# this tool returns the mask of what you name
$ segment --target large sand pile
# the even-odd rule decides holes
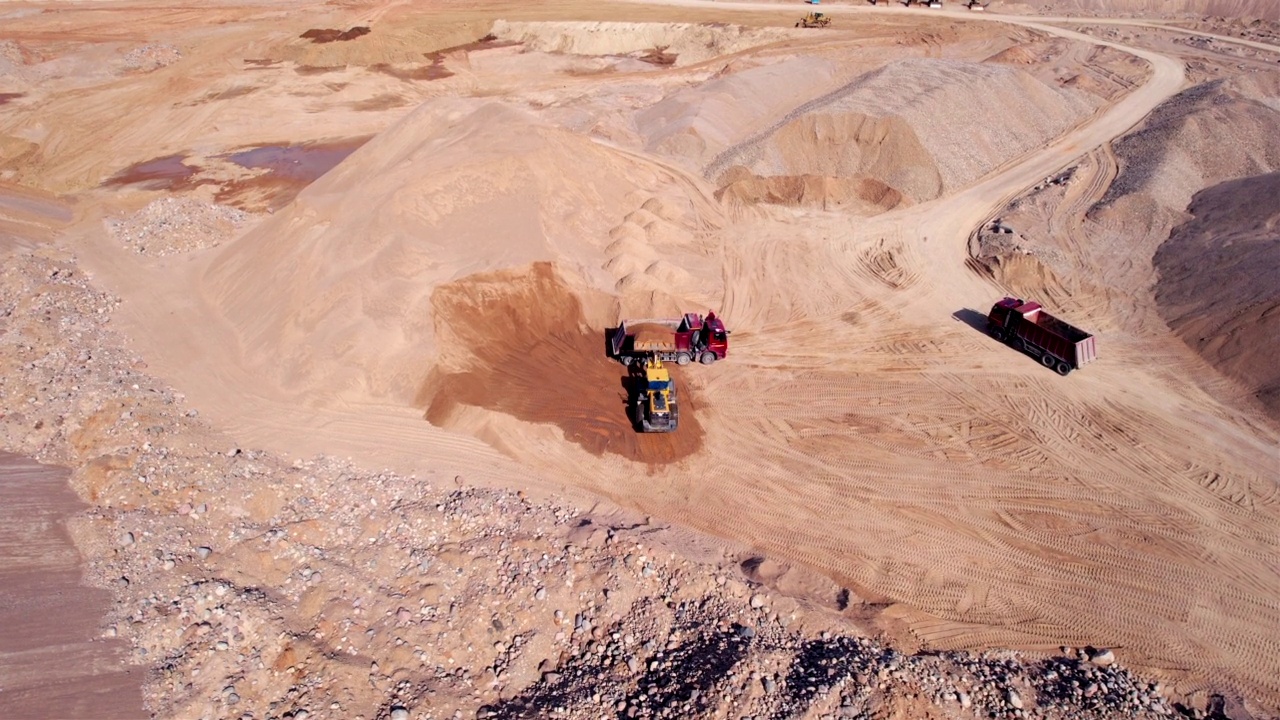
[[[1280,353],[1280,246],[1280,173],[1269,174],[1225,182],[1196,194],[1188,210],[1195,218],[1177,228],[1153,259],[1161,277],[1155,293],[1163,317],[1182,339],[1222,370],[1244,382],[1275,417],[1280,418],[1280,365],[1274,360]]]
[[[476,273],[546,261],[566,262],[579,281],[610,289],[619,279],[612,269],[662,272],[649,243],[661,239],[669,252],[683,240],[677,226],[659,217],[628,214],[645,202],[640,192],[664,177],[660,169],[577,135],[537,122],[533,117],[498,102],[456,101],[427,105],[374,140],[299,196],[297,202],[227,248],[204,276],[212,299],[239,335],[245,358],[290,391],[323,386],[325,394],[350,390],[406,402],[413,400],[436,350],[432,294],[438,285]],[[678,289],[681,276],[663,277],[667,290]],[[613,258],[602,268],[600,258]]]
[[[1185,211],[1196,192],[1225,181],[1280,170],[1280,149],[1274,142],[1275,127],[1280,126],[1280,116],[1275,99],[1280,93],[1280,77],[1254,74],[1229,81],[1210,81],[1185,90],[1156,109],[1138,130],[1114,144],[1118,174],[1102,199],[1089,213],[1086,229],[1092,239],[1084,252],[1096,258],[1093,268],[1083,269],[1099,284],[1109,288],[1111,312],[1118,325],[1146,332],[1164,332],[1163,325],[1146,300],[1157,279],[1151,258],[1173,228],[1187,219]],[[1181,296],[1166,285],[1165,292]]]
[[[932,59],[908,59],[892,62],[790,112],[767,129],[716,154],[705,171],[740,197],[756,195],[760,179],[837,178],[868,180],[862,201],[885,210],[904,201],[926,201],[969,184],[1001,163],[1033,149],[1066,130],[1091,108],[1084,96],[1054,90],[1019,69],[1007,66]]]
[[[1127,218],[1165,232],[1182,217],[1181,213],[1197,191],[1228,179],[1265,173],[1280,168],[1280,149],[1274,141],[1274,131],[1280,121],[1280,78],[1273,75],[1254,75],[1230,81],[1212,81],[1192,87],[1160,106],[1146,121],[1142,128],[1114,145],[1121,171],[1093,214],[1100,219]]]

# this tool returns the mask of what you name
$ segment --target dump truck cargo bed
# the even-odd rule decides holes
[[[1096,342],[1093,335],[1045,311],[1039,303],[1007,297],[994,304],[988,316],[988,330],[992,336],[1040,359],[1043,364],[1064,375],[1097,359]]]

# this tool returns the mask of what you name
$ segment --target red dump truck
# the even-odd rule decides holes
[[[728,351],[728,332],[720,319],[712,311],[705,318],[698,313],[687,313],[676,319],[623,320],[609,337],[610,356],[627,365],[650,358],[686,365],[695,359],[704,364],[710,364],[725,357]]]
[[[991,336],[1040,359],[1041,363],[1064,376],[1097,358],[1094,336],[1051,315],[1037,303],[1006,297],[993,305],[987,319],[988,331]]]

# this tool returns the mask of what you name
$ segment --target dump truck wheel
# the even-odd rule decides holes
[[[676,361],[678,365],[688,365],[692,359],[689,353],[681,353],[677,354]]]
[[[632,363],[633,359],[629,356],[620,356],[619,359],[622,364],[629,367]]]
[[[703,352],[699,358],[699,362],[705,365],[709,365],[713,363],[718,359],[714,352],[708,351],[707,352]]]
[[[1055,358],[1047,353],[1041,356],[1041,362],[1045,367],[1053,368],[1055,363]]]
[[[1059,362],[1056,367],[1057,373],[1062,376],[1067,376],[1071,372],[1072,368],[1068,363],[1064,362]]]
[[[989,331],[990,336],[998,341],[1005,341],[1005,334],[1003,330],[997,327],[991,327]]]
[[[1012,347],[1021,352],[1025,352],[1026,348],[1024,343],[1021,338],[1014,337],[1009,341]]]

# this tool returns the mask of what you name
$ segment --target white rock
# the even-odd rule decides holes
[[[765,603],[765,599],[763,595],[759,594],[754,594],[750,599],[750,606],[754,609],[758,609],[764,607]]]
[[[1015,690],[1011,689],[1008,692],[1008,702],[1014,709],[1023,709],[1023,702],[1019,694]]]

